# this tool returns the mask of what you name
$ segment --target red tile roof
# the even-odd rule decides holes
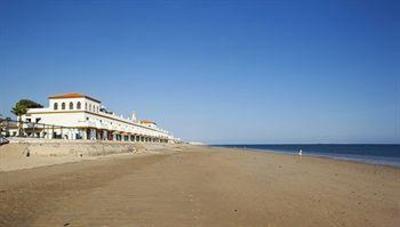
[[[67,93],[56,95],[50,96],[47,98],[52,99],[56,99],[73,98],[86,98],[96,102],[100,103],[102,102],[98,100],[89,96],[79,93],[71,92],[73,93]]]
[[[156,122],[149,120],[141,120],[140,122],[144,124],[156,124]]]

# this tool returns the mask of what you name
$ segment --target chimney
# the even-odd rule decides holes
[[[134,112],[132,112],[131,118],[133,122],[136,122],[137,120],[136,113]]]

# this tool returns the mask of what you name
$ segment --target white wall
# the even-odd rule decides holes
[[[33,123],[37,118],[41,118],[39,123],[50,124],[69,127],[93,127],[98,129],[115,130],[123,132],[127,132],[133,134],[140,134],[155,137],[170,137],[167,131],[160,129],[156,126],[148,127],[135,123],[131,120],[125,119],[115,115],[100,112],[100,103],[98,103],[86,98],[66,98],[64,99],[49,99],[49,107],[45,108],[29,109],[27,115],[23,116],[22,120],[25,121],[29,117]],[[58,109],[54,111],[54,103],[58,103]],[[80,102],[81,106],[80,110],[77,109],[77,103]],[[69,109],[71,101],[73,104],[73,110]],[[65,109],[62,109],[62,103],[65,103]],[[75,131],[70,133],[76,133]]]
[[[81,106],[80,110],[84,110],[97,113],[100,111],[101,104],[86,98],[67,98],[63,99],[49,99],[49,109],[54,111],[69,111],[78,110],[77,107],[78,102],[80,102]],[[54,110],[54,104],[57,103],[58,105],[58,109]],[[70,109],[69,106],[72,101],[73,105],[73,110]],[[65,103],[66,108],[63,110],[62,107],[62,103]]]

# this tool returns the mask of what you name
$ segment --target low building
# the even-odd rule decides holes
[[[158,127],[155,122],[146,120],[140,121],[136,119],[135,114],[130,118],[126,118],[119,116],[108,110],[102,105],[101,101],[92,97],[78,93],[68,93],[49,97],[49,106],[42,108],[33,108],[28,110],[26,114],[22,116],[22,121],[25,122],[23,129],[25,136],[41,137],[50,139],[57,138],[77,140],[77,139],[126,141],[137,142],[176,142],[176,139],[167,131]]]
[[[0,135],[2,136],[9,137],[16,136],[18,132],[18,127],[17,123],[10,120],[11,119],[1,118],[0,116]]]

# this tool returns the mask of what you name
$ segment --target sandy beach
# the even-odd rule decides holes
[[[156,154],[136,156],[126,155],[26,169],[0,172],[0,226],[364,226],[400,226],[400,169],[325,159],[246,151],[198,146],[174,146]]]

